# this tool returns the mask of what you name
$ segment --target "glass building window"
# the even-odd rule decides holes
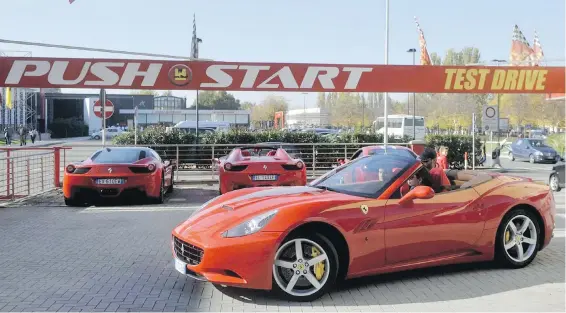
[[[154,100],[154,108],[157,110],[180,110],[185,109],[185,100],[186,99],[177,97],[169,96],[163,96],[161,97],[155,97]]]

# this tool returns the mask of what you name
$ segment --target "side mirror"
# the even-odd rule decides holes
[[[431,199],[435,194],[434,190],[430,187],[426,186],[417,186],[400,199],[399,203],[403,206],[407,206],[413,204],[413,200],[416,199]]]

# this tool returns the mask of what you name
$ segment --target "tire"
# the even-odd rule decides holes
[[[85,203],[83,202],[78,201],[77,199],[71,198],[64,198],[64,201],[66,206],[77,207],[81,207],[85,205]]]
[[[526,209],[518,208],[507,213],[504,217],[497,231],[495,249],[496,261],[504,267],[511,268],[521,268],[526,266],[532,262],[536,256],[540,247],[540,226],[535,215]],[[520,232],[521,224],[528,219],[530,223],[524,232]],[[512,220],[513,224],[520,223],[519,226],[515,226],[518,235],[514,235],[512,229],[509,225]],[[518,253],[517,238],[521,243],[521,251],[524,253],[522,258]],[[509,244],[507,249],[504,247],[506,242]]]
[[[560,191],[561,189],[559,182],[559,180],[557,174],[552,174],[549,179],[549,186],[552,191]]]
[[[272,290],[280,297],[289,301],[304,302],[308,302],[316,300],[325,294],[335,286],[339,268],[338,254],[332,243],[325,237],[318,233],[310,233],[308,234],[297,234],[287,239],[277,250],[272,268]],[[327,255],[325,259],[315,265],[307,263],[313,258],[312,256],[301,258],[296,258],[296,243],[301,242],[301,249],[304,256],[306,250],[310,250],[314,253],[313,247],[320,253],[319,256]],[[320,277],[317,277],[314,267],[322,263],[325,265],[321,270]],[[289,292],[285,291],[286,287],[293,281],[295,282],[293,287]],[[284,261],[288,267],[282,267],[278,261]],[[320,285],[316,287],[310,282],[314,280]]]
[[[101,138],[101,136],[97,135],[93,138],[96,140],[100,140]]]
[[[171,184],[167,189],[166,193],[168,193],[168,194],[173,192],[174,188],[174,171],[172,171],[171,176]]]
[[[531,154],[529,157],[529,160],[531,164],[535,164],[535,160],[534,155]]]
[[[515,160],[514,156],[512,152],[509,152],[508,156],[510,157],[508,158],[512,161],[516,161]]]
[[[164,186],[164,182],[163,173],[162,176],[160,188],[160,193],[158,197],[156,198],[151,198],[151,202],[154,204],[163,204],[164,202],[165,195],[166,191]]]

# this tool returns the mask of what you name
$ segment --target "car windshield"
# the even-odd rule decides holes
[[[96,152],[91,156],[91,160],[95,163],[102,164],[112,164],[129,163],[133,163],[144,158],[148,156],[145,150],[137,149],[126,149],[122,148],[118,149],[106,148]]]
[[[547,147],[547,145],[545,145],[544,141],[540,140],[529,140],[530,145],[533,147]]]
[[[376,198],[388,187],[403,173],[417,162],[414,156],[387,154],[377,154],[359,158],[352,161],[327,173],[318,179],[310,183],[309,186],[341,193],[370,198]]]

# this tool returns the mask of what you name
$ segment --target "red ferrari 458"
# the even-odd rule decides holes
[[[445,170],[453,186],[450,191],[435,193],[429,182],[428,170],[415,157],[390,154],[375,154],[358,158],[329,172],[306,186],[246,188],[221,195],[207,202],[188,219],[172,230],[172,252],[176,270],[189,277],[222,286],[272,290],[289,299],[299,301],[311,301],[327,293],[339,280],[397,271],[457,263],[495,260],[506,267],[521,268],[531,263],[538,253],[550,243],[554,231],[556,210],[553,194],[546,184],[536,183],[529,179],[488,172],[461,170]],[[380,178],[372,174],[380,170],[387,174]],[[403,186],[407,183],[413,188],[404,191]]]
[[[305,186],[307,181],[306,168],[304,162],[300,159],[293,159],[283,148],[279,148],[275,146],[267,146],[262,144],[235,148],[229,155],[216,160],[218,170],[220,186],[219,187],[220,195],[235,190],[244,188],[266,186]]]
[[[150,198],[154,203],[163,203],[165,193],[173,191],[173,175],[174,163],[169,160],[164,160],[152,149],[141,147],[112,147],[98,150],[84,161],[67,165],[65,169],[63,181],[63,192],[66,206],[79,206],[112,198],[140,197],[139,195]]]

